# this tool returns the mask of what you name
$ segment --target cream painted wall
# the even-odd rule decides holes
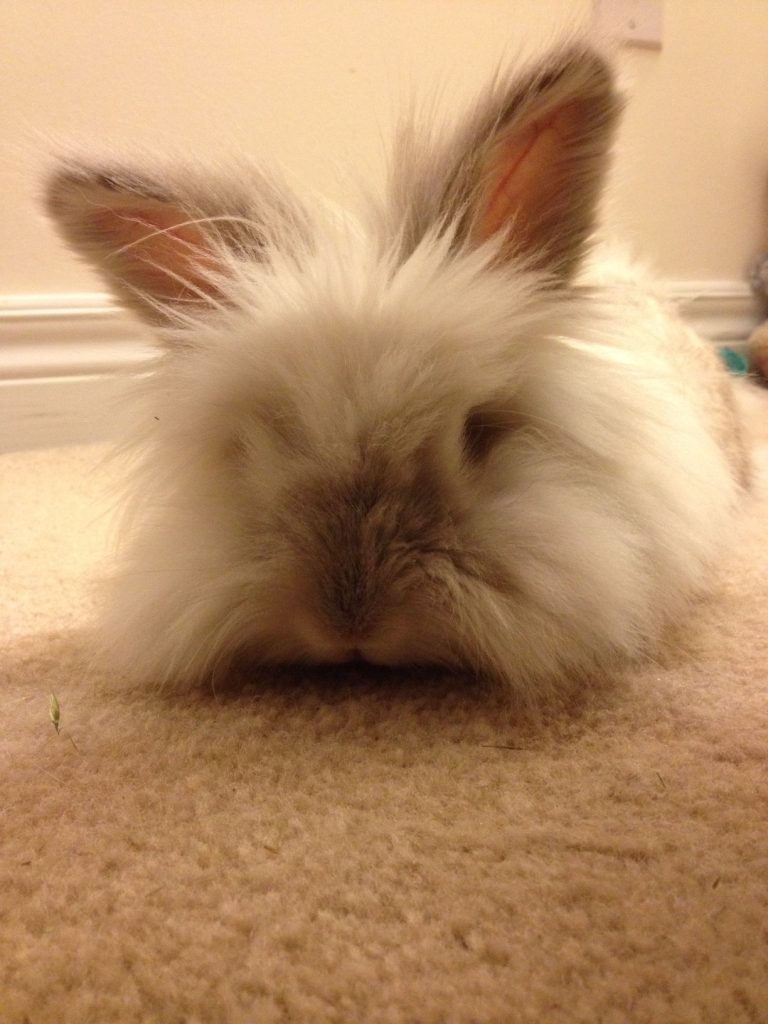
[[[286,165],[298,184],[343,199],[342,163],[376,176],[380,172],[382,147],[402,102],[413,93],[429,96],[439,85],[450,98],[470,97],[504,55],[553,35],[561,26],[589,21],[591,0],[130,0],[77,0],[64,4],[51,0],[0,0],[0,116],[4,141],[0,167],[0,295],[99,290],[97,280],[64,254],[36,209],[32,195],[49,136],[130,151],[138,146],[210,157],[220,152],[244,152]],[[664,277],[675,280],[739,281],[753,253],[768,242],[765,184],[768,174],[768,0],[666,0],[663,51],[622,51],[621,63],[633,82],[633,97],[623,128],[608,224],[626,234]]]

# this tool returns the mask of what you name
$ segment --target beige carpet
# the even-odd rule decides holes
[[[363,1022],[385,1024],[705,1024],[768,1022],[768,540],[765,498],[751,504],[722,588],[689,627],[684,649],[585,700],[580,708],[533,728],[511,722],[502,703],[483,697],[467,681],[330,672],[303,679],[285,675],[251,682],[242,692],[183,699],[126,691],[86,665],[83,642],[88,610],[85,584],[103,544],[94,448],[4,456],[0,461],[3,563],[0,965],[1,1024]],[[60,735],[48,717],[51,690],[61,703]]]

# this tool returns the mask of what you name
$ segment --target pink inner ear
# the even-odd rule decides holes
[[[187,223],[191,218],[186,211],[138,198],[131,206],[116,208],[103,207],[91,215],[92,226],[99,235],[114,243],[112,258],[130,285],[154,297],[163,300],[192,300],[201,298],[200,291],[211,298],[219,292],[207,271],[216,271],[218,264],[209,241],[198,225]]]
[[[582,104],[578,101],[572,101],[500,142],[486,159],[481,170],[481,180],[487,182],[486,194],[481,203],[481,211],[473,230],[474,241],[481,243],[503,228],[513,225],[523,249],[535,244],[535,229],[550,200],[561,201],[557,194],[561,183],[561,165],[569,129],[580,115]]]

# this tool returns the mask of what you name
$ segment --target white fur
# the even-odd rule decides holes
[[[281,538],[260,527],[290,485],[310,472],[340,473],[354,458],[360,426],[380,424],[382,443],[407,454],[414,431],[445,431],[455,446],[456,416],[502,385],[512,389],[532,426],[499,448],[482,477],[462,479],[457,465],[451,467],[475,537],[512,567],[521,592],[517,600],[502,599],[486,588],[455,588],[453,614],[478,664],[518,685],[539,685],[620,655],[633,657],[658,643],[665,624],[681,619],[688,603],[704,589],[736,508],[739,486],[692,393],[687,393],[667,349],[695,343],[670,312],[659,307],[627,269],[619,299],[611,282],[577,300],[542,299],[525,275],[490,269],[479,255],[446,261],[445,242],[429,241],[395,273],[363,237],[342,232],[298,272],[245,266],[236,280],[236,303],[197,328],[194,354],[165,356],[145,393],[144,459],[133,485],[137,532],[110,596],[103,628],[122,667],[143,678],[198,678],[235,648],[260,642],[274,660],[313,658],[290,628],[299,611],[294,584],[286,587],[280,557]],[[288,459],[253,415],[265,395],[282,388],[297,400],[312,448]],[[425,658],[451,661],[443,631],[423,638]],[[221,453],[237,430],[247,439],[246,457],[236,469]],[[409,650],[383,638],[379,661],[408,660]]]
[[[707,585],[745,484],[745,458],[727,379],[714,354],[658,299],[640,273],[624,263],[593,261],[574,282],[570,276],[584,249],[617,107],[608,68],[588,48],[566,50],[511,86],[500,80],[447,146],[411,134],[388,201],[368,204],[360,219],[304,210],[253,175],[264,195],[253,217],[246,183],[237,187],[231,238],[198,235],[208,208],[214,226],[228,221],[227,188],[219,183],[206,201],[204,177],[196,172],[165,191],[123,172],[97,173],[68,166],[52,187],[49,205],[69,239],[99,264],[121,294],[148,317],[160,321],[165,353],[139,394],[139,423],[118,567],[105,592],[101,634],[114,662],[129,675],[158,682],[204,680],[239,656],[261,663],[343,661],[354,655],[385,664],[434,663],[478,671],[530,700],[654,649]],[[533,191],[528,208],[508,170],[538,145],[546,159],[518,187]],[[156,257],[172,261],[163,279],[140,247],[169,232]],[[509,224],[484,240],[477,225],[496,222],[499,201]],[[195,277],[174,303],[161,293],[184,274]],[[573,210],[563,208],[563,176],[572,177]],[[556,138],[569,147],[557,162],[549,154]],[[549,200],[564,216],[562,233],[549,215]],[[142,296],[143,281],[159,291]]]

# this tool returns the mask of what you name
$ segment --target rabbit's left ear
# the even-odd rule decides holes
[[[510,81],[496,81],[449,145],[425,151],[415,135],[402,141],[393,171],[392,197],[399,210],[407,245],[417,243],[427,230],[448,222],[458,224],[457,245],[474,247],[499,234],[501,259],[519,257],[557,279],[568,279],[576,268],[595,223],[596,207],[621,106],[610,66],[598,52],[583,44],[556,51],[530,71]]]

